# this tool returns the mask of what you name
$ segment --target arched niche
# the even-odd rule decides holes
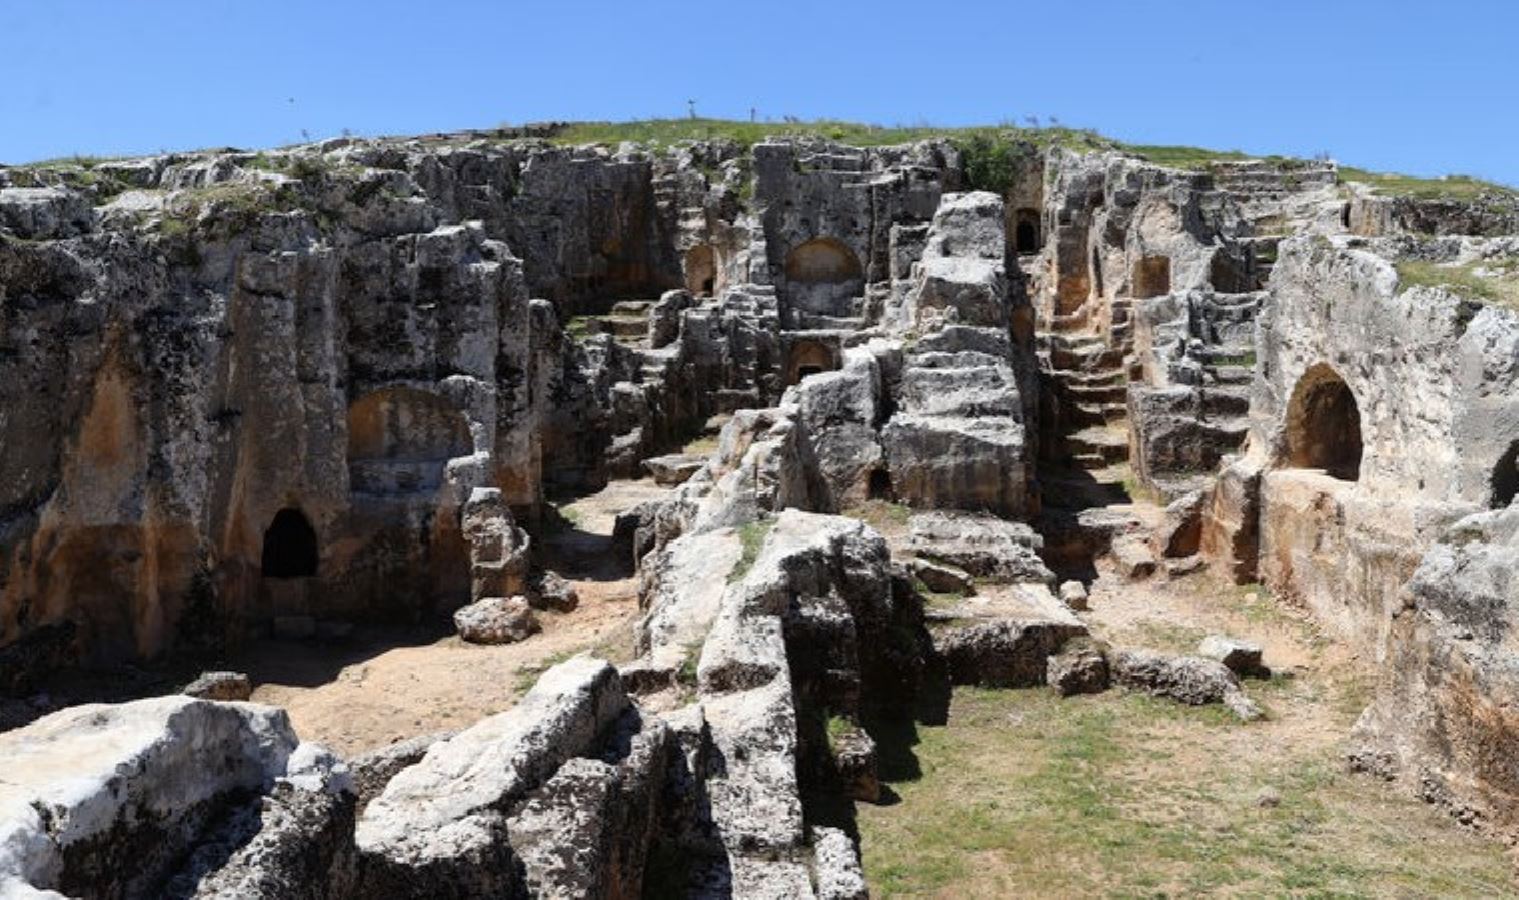
[[[863,280],[863,268],[856,254],[844,244],[832,238],[815,238],[797,246],[788,253],[786,260],[786,272],[788,281],[799,284],[823,284],[838,285]]]
[[[1491,480],[1490,504],[1493,509],[1502,509],[1511,505],[1519,494],[1519,441],[1515,441],[1501,457],[1494,469]]]
[[[787,385],[795,385],[807,376],[837,369],[839,362],[836,351],[825,342],[814,340],[800,340],[793,345],[789,353],[787,367]]]
[[[313,577],[317,575],[319,556],[317,536],[310,522],[302,511],[292,506],[278,511],[264,533],[261,557],[261,574],[267,578],[288,579]]]
[[[683,264],[686,289],[694,296],[715,296],[720,286],[718,282],[718,258],[715,250],[710,244],[700,244],[686,251]]]
[[[1320,469],[1337,478],[1352,481],[1358,480],[1363,451],[1359,406],[1352,392],[1341,376],[1327,365],[1319,364],[1308,370],[1295,387],[1289,404],[1287,418],[1287,453],[1289,466]]]

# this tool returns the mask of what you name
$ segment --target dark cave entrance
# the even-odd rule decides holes
[[[687,291],[697,296],[714,296],[716,287],[718,270],[718,259],[715,249],[710,245],[702,244],[691,248],[686,253],[683,266]]]
[[[1519,492],[1519,441],[1515,441],[1503,455],[1494,470],[1491,483],[1491,506],[1495,509],[1502,509],[1512,504]]]
[[[891,501],[893,494],[892,484],[889,472],[884,469],[875,469],[870,472],[867,485],[867,497],[872,500]]]
[[[1359,409],[1353,394],[1343,379],[1327,365],[1318,365],[1307,371],[1295,388],[1288,412],[1287,427],[1289,464],[1295,467],[1322,469],[1335,478],[1351,481],[1358,480],[1363,449]]]
[[[318,566],[318,547],[316,534],[308,519],[299,509],[285,508],[277,513],[264,535],[261,565],[262,576],[273,578],[302,578],[316,576]]]
[[[791,348],[787,368],[787,385],[795,385],[808,376],[837,369],[840,365],[834,351],[827,343],[815,340],[800,340]]]
[[[1036,253],[1040,250],[1039,227],[1039,214],[1037,210],[1023,208],[1016,211],[1015,236],[1015,249],[1020,254],[1029,254]]]

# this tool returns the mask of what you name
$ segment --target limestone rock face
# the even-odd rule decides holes
[[[603,661],[580,657],[549,669],[517,705],[429,748],[421,761],[396,775],[360,816],[355,833],[366,890],[388,896],[435,896],[442,892],[473,894],[517,889],[507,834],[507,813],[511,806],[548,781],[566,760],[591,750],[599,734],[627,710],[628,703],[615,669]]]
[[[928,512],[913,515],[909,521],[909,547],[920,556],[949,563],[976,577],[1008,582],[1030,582],[1053,583],[1054,578],[1037,555],[1042,543],[1039,535],[1026,525],[989,516],[970,513]]]
[[[24,239],[35,240],[65,238],[88,232],[93,226],[93,209],[87,197],[80,194],[57,188],[0,188],[0,223]]]
[[[180,883],[194,884],[193,898],[229,900],[236,898],[310,898],[314,900],[345,896],[352,890],[354,875],[353,832],[355,796],[347,766],[323,748],[304,742],[291,754],[286,773],[257,805],[256,824],[250,823],[252,834],[242,835],[233,827],[228,858],[209,873],[199,873],[196,857],[208,856],[218,847],[214,841],[199,847]]]
[[[660,787],[672,742],[669,728],[657,721],[644,728],[631,711],[623,746],[611,760],[579,758],[569,760],[513,814],[506,827],[514,852],[523,863],[527,892],[532,896],[561,897],[613,897],[642,882],[647,850],[652,834]]]
[[[813,884],[854,884],[857,870],[836,846],[826,851],[803,825],[803,786],[854,796],[874,786],[873,751],[864,733],[831,736],[825,725],[830,719],[854,721],[871,690],[896,690],[911,674],[913,647],[900,642],[914,608],[891,575],[885,541],[859,521],[789,509],[745,527],[761,541],[747,570],[735,569],[743,550],[738,536],[726,529],[684,533],[646,559],[646,661],[634,666],[666,668],[683,653],[696,651],[695,684],[701,716],[679,727],[681,747],[658,843],[691,863],[687,890],[728,892],[743,897],[814,896]]]
[[[0,735],[0,754],[8,761],[0,795],[0,888],[54,890],[62,894],[125,897],[153,895],[185,852],[193,848],[209,824],[247,794],[261,792],[269,781],[283,774],[297,742],[283,711],[254,705],[213,703],[179,695],[116,705],[83,705],[52,714],[22,729]],[[218,765],[204,764],[213,752]]]
[[[913,267],[915,281],[906,292],[902,307],[906,324],[925,336],[904,355],[895,412],[882,431],[893,495],[915,506],[987,510],[1015,518],[1028,512],[1028,403],[1021,393],[1031,388],[1032,367],[1022,349],[1008,337],[1023,295],[1011,291],[1005,268],[1006,240],[1002,200],[993,194],[978,192],[944,197],[927,234],[923,259]]]
[[[1006,327],[1010,320],[1005,265],[1007,246],[1002,198],[985,191],[943,196],[929,230],[921,259],[914,271],[915,286],[908,296],[906,314],[910,322],[925,331],[947,321],[973,326]]]
[[[1429,550],[1407,587],[1406,604],[1393,622],[1389,653],[1374,701],[1356,725],[1353,764],[1397,780],[1417,794],[1448,809],[1462,819],[1509,835],[1519,829],[1513,798],[1519,794],[1512,767],[1514,747],[1519,746],[1519,724],[1512,711],[1519,670],[1509,644],[1519,593],[1519,506],[1477,515],[1459,521]]]

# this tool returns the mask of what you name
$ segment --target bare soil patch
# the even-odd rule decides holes
[[[285,707],[302,738],[319,741],[341,754],[356,754],[416,735],[464,728],[483,717],[510,708],[547,666],[587,649],[618,662],[632,657],[633,622],[637,619],[637,583],[630,559],[624,560],[613,550],[611,536],[616,514],[665,492],[648,480],[614,482],[597,493],[557,505],[542,538],[541,557],[545,564],[573,582],[581,599],[578,608],[566,614],[540,613],[542,632],[520,643],[500,646],[471,646],[440,626],[429,633],[365,630],[340,646],[284,641],[261,641],[230,664],[248,673],[255,683],[253,701]]]

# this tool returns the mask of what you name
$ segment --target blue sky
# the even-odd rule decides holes
[[[13,163],[77,153],[120,154],[215,146],[270,146],[341,133],[400,134],[553,119],[618,119],[684,115],[689,97],[703,116],[830,117],[888,124],[975,124],[1040,116],[1140,143],[1183,143],[1260,153],[1331,154],[1344,163],[1416,174],[1469,173],[1519,185],[1519,3],[1490,1],[1294,0],[1244,4],[1198,0],[875,2],[519,2],[284,0],[2,0],[0,15],[0,160]]]

